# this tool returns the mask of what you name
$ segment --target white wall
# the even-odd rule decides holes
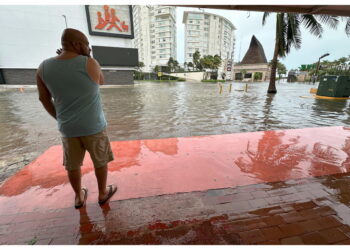
[[[204,79],[203,78],[204,72],[188,72],[184,73],[173,73],[169,74],[169,75],[177,77],[184,78],[187,80],[197,81],[199,82]]]
[[[61,35],[66,26],[62,15],[66,15],[68,27],[77,29],[83,32],[88,38],[91,45],[118,47],[124,47],[131,48],[131,39],[113,37],[89,36],[86,14],[84,5],[34,5],[26,6],[20,5],[16,6],[6,5],[0,5],[0,68],[37,68],[40,63],[45,59],[56,55],[55,50],[61,47],[60,40]]]

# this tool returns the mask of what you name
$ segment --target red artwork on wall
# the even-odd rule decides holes
[[[107,30],[111,30],[113,27],[117,29],[118,31],[123,32],[128,32],[129,28],[129,26],[125,24],[125,21],[120,22],[122,21],[117,17],[116,12],[117,11],[113,8],[110,8],[108,5],[104,5],[104,17],[103,19],[102,14],[99,10],[97,13],[98,19],[98,23],[95,27],[95,29],[104,29],[109,23],[109,27],[108,25]]]

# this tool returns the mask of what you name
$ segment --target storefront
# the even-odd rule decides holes
[[[78,5],[58,5],[60,6],[49,5],[30,6],[12,5],[2,6],[0,8],[0,30],[1,34],[0,45],[0,69],[3,78],[0,83],[11,84],[36,84],[35,77],[36,70],[40,63],[45,59],[56,55],[56,50],[61,47],[61,36],[62,32],[66,27],[80,30],[88,37],[92,50],[93,57],[99,61],[105,75],[106,84],[133,84],[133,73],[138,63],[138,53],[137,49],[133,49],[131,42],[134,36],[132,14],[132,8],[128,5],[92,5],[88,6]]]

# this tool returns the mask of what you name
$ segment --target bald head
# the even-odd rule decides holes
[[[64,30],[62,34],[61,39],[62,49],[74,52],[84,55],[90,54],[89,43],[87,37],[80,31],[75,29],[69,28],[68,28]]]
[[[80,31],[75,29],[69,28],[68,28],[63,31],[61,39],[62,44],[62,46],[64,42],[87,42],[88,40],[84,34]]]

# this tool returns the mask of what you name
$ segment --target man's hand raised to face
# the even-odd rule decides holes
[[[59,56],[61,54],[63,50],[61,49],[63,48],[60,48],[56,50],[56,52]]]

